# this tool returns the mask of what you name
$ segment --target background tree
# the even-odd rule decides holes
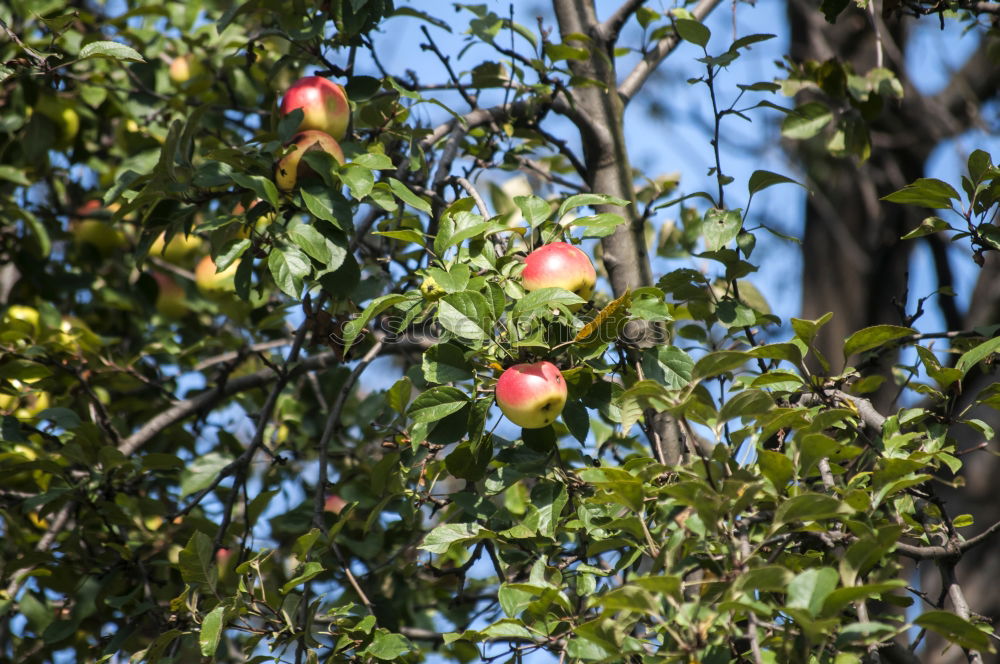
[[[988,320],[944,306],[947,331],[919,332],[913,312],[890,319],[892,297],[905,301],[908,234],[936,247],[941,285],[949,286],[943,247],[950,227],[990,272],[1000,172],[983,149],[968,155],[961,194],[941,180],[919,179],[932,144],[966,127],[996,88],[991,3],[886,5],[871,21],[847,4],[791,5],[791,59],[764,80],[723,84],[726,71],[773,35],[742,33],[734,4],[734,35],[713,34],[704,23],[716,0],[666,10],[633,0],[610,6],[561,0],[534,26],[511,7],[460,4],[449,10],[380,0],[327,2],[71,3],[54,0],[0,8],[4,34],[0,120],[0,302],[5,305],[0,332],[0,551],[0,656],[13,661],[325,661],[522,659],[532,654],[591,661],[904,662],[993,657],[992,599],[970,591],[963,563],[983,554],[1000,522],[959,508],[978,496],[955,479],[967,459],[985,458],[994,431],[970,410],[997,406],[990,366],[997,343]],[[739,182],[729,174],[724,134],[739,119],[780,120],[808,175],[804,317],[783,328],[752,283],[757,225],[748,201],[793,178],[761,169]],[[683,41],[697,54],[689,94],[701,98],[714,161],[707,190],[633,170],[625,109],[644,94],[653,74],[675,65]],[[918,18],[963,22],[984,44],[936,99],[916,95],[900,63],[906,27]],[[557,365],[567,399],[558,422],[534,430],[513,427],[492,408],[497,378],[512,365],[543,361]],[[581,245],[605,277],[591,301],[560,287],[534,288],[520,279],[526,253],[557,240]],[[342,82],[352,108],[344,136],[302,140],[303,114],[278,101],[306,73]],[[431,73],[390,70],[379,57],[382,32],[398,21],[415,21],[439,66]],[[459,24],[467,41],[460,58],[441,42]],[[496,184],[515,170],[531,177],[525,192]],[[677,270],[654,272],[653,253],[683,260]],[[914,560],[928,572],[920,585],[910,579]],[[945,211],[921,223],[916,206]]]

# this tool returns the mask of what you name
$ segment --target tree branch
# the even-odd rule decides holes
[[[920,561],[925,560],[938,560],[958,557],[963,553],[986,541],[991,536],[1000,531],[1000,520],[981,533],[965,541],[952,543],[944,546],[918,546],[901,543],[896,545],[896,551],[912,559]]]
[[[618,92],[623,102],[627,105],[663,60],[678,46],[680,39],[676,33],[660,39],[651,51],[647,52],[643,58],[633,69],[618,87]],[[700,0],[691,12],[697,20],[703,21],[722,0]]]
[[[603,40],[610,44],[616,43],[622,29],[630,17],[644,4],[646,0],[627,0],[615,10],[615,12],[599,25],[598,29],[601,35]]]

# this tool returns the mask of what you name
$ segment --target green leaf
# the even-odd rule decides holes
[[[769,40],[777,37],[774,34],[763,33],[759,34],[754,34],[745,36],[738,39],[730,46],[730,50],[735,50],[748,47],[753,44]]]
[[[775,592],[784,592],[792,578],[792,572],[783,566],[777,565],[767,565],[751,569],[739,577],[738,582],[739,589],[761,590]]]
[[[835,590],[840,576],[833,568],[827,567],[806,569],[789,582],[787,594],[787,607],[805,609],[814,617],[819,614],[827,597]]]
[[[347,254],[347,247],[336,244],[311,225],[301,224],[292,228],[289,234],[292,241],[308,255],[322,264],[325,269],[333,270],[342,265]]]
[[[379,628],[375,633],[373,640],[363,652],[378,659],[385,660],[397,660],[407,653],[413,650],[413,646],[405,636],[399,634],[389,633],[387,630]]]
[[[582,236],[586,238],[598,238],[605,237],[612,234],[618,226],[625,224],[626,220],[622,215],[611,213],[599,213],[601,214],[577,218],[568,224],[571,227],[582,227],[584,230]]]
[[[235,171],[232,175],[232,180],[242,187],[251,190],[260,198],[268,202],[276,210],[279,206],[279,200],[278,191],[274,183],[271,179],[258,175],[249,175]]]
[[[711,34],[709,29],[703,24],[698,21],[690,19],[680,18],[675,20],[675,27],[678,34],[684,40],[695,44],[703,48],[707,45]]]
[[[418,210],[427,214],[431,213],[432,207],[427,201],[413,193],[405,184],[394,178],[389,178],[389,184],[392,190],[399,199],[405,203]]]
[[[896,525],[882,526],[875,532],[866,534],[850,545],[840,561],[840,573],[845,586],[853,586],[859,578],[879,563],[896,545],[903,531],[903,527]]]
[[[365,308],[361,315],[348,322],[344,327],[344,348],[343,353],[346,354],[360,333],[367,325],[373,317],[395,305],[406,300],[405,296],[401,294],[389,294],[375,299]]]
[[[390,158],[386,154],[372,152],[368,152],[354,156],[352,162],[370,170],[386,170],[395,168],[395,166]]]
[[[704,356],[696,362],[692,372],[692,377],[699,379],[710,378],[736,369],[744,365],[751,357],[749,353],[738,351],[717,351]]]
[[[675,346],[659,346],[654,348],[643,350],[642,361],[643,370],[647,379],[653,380],[669,389],[680,389],[687,386],[691,381],[695,364],[693,359],[682,349]]]
[[[10,166],[0,166],[0,180],[6,180],[25,187],[31,186],[31,182],[21,169]]]
[[[880,199],[896,203],[918,205],[935,209],[951,209],[951,200],[959,200],[959,194],[947,183],[934,178],[921,178],[899,190]]]
[[[976,365],[1000,349],[1000,337],[995,337],[978,345],[966,352],[961,356],[956,364],[956,369],[962,372],[963,377]]]
[[[78,57],[81,60],[93,57],[105,57],[118,60],[125,60],[137,62],[145,62],[145,59],[134,49],[126,45],[111,41],[94,41],[84,46],[81,50]]]
[[[904,235],[901,239],[912,239],[921,237],[945,230],[953,230],[948,222],[936,216],[931,216],[922,220],[921,224],[914,230]]]
[[[213,657],[219,644],[225,617],[225,606],[220,604],[216,607],[204,617],[199,635],[199,645],[201,654],[205,657]]]
[[[901,579],[895,579],[889,581],[865,585],[839,588],[830,593],[823,602],[822,615],[827,616],[835,615],[848,604],[861,600],[868,599],[884,593],[890,593],[894,590],[906,587],[907,583]]]
[[[512,315],[515,319],[537,310],[550,310],[558,306],[571,306],[584,303],[583,299],[577,295],[564,289],[555,287],[549,287],[529,292],[515,304]]]
[[[788,183],[804,186],[792,179],[779,174],[764,170],[757,170],[751,176],[748,183],[748,193],[752,195],[757,192],[777,184]]]
[[[187,583],[194,585],[206,585],[214,589],[217,583],[218,571],[214,561],[214,548],[212,540],[204,533],[196,531],[191,537],[183,550],[179,553],[178,562],[182,578]]]
[[[462,349],[457,345],[450,343],[441,343],[433,346],[423,353],[422,370],[425,380],[432,383],[444,384],[471,379],[473,375],[472,367],[465,358]]]
[[[774,521],[776,525],[799,521],[817,521],[836,517],[841,514],[843,507],[841,502],[835,498],[823,494],[813,493],[805,493],[789,499],[779,506],[775,513]]]
[[[774,400],[768,393],[762,390],[747,389],[738,393],[723,405],[719,413],[719,421],[727,421],[739,417],[744,417],[762,414],[767,412],[774,407]]]
[[[656,599],[652,593],[645,589],[631,584],[626,585],[608,592],[602,595],[589,598],[588,606],[595,606],[612,611],[626,610],[638,613],[658,615],[662,612],[661,602]]]
[[[513,200],[521,212],[523,217],[531,228],[535,228],[547,220],[551,214],[551,207],[548,202],[537,196],[531,195],[527,196],[515,196]]]
[[[879,325],[866,328],[854,333],[845,341],[843,351],[845,358],[880,347],[890,342],[917,334],[914,329],[891,325]]]
[[[444,554],[454,544],[478,539],[480,532],[484,529],[477,523],[463,523],[461,524],[441,524],[432,529],[425,537],[419,548],[436,554]]]
[[[311,265],[306,255],[296,248],[286,246],[282,247],[273,247],[268,257],[268,264],[269,270],[279,288],[290,297],[297,299],[302,291],[303,279],[311,273]]]
[[[185,497],[203,489],[210,485],[218,474],[231,462],[230,458],[224,456],[217,452],[211,452],[203,456],[199,457],[187,466],[182,474],[180,484],[180,498]]]
[[[416,422],[435,422],[459,410],[469,403],[468,396],[462,391],[456,388],[448,386],[436,386],[422,393],[413,401],[408,410],[408,415]]]
[[[794,475],[794,468],[792,460],[788,456],[772,450],[763,449],[758,451],[757,463],[760,468],[762,473],[772,484],[777,491],[783,492]]]
[[[915,625],[935,632],[949,641],[958,645],[963,648],[990,653],[994,652],[989,635],[968,621],[955,614],[945,611],[932,610],[925,612],[913,621]]]
[[[793,139],[808,139],[819,133],[833,118],[833,113],[825,104],[818,102],[809,102],[799,106],[785,117],[782,123],[782,136]]]
[[[568,501],[568,493],[565,485],[560,483],[544,481],[536,485],[531,492],[531,504],[538,510],[533,516],[538,520],[530,526],[536,529],[539,534],[550,538],[554,538],[559,517]]]
[[[425,241],[425,235],[418,231],[410,229],[401,229],[403,230],[383,231],[376,231],[371,234],[378,235],[401,241],[423,246]]]
[[[561,204],[556,215],[556,219],[562,219],[568,210],[583,206],[612,205],[622,207],[628,206],[630,202],[605,194],[591,194],[577,194],[569,197]]]
[[[469,340],[483,340],[491,336],[492,320],[492,308],[483,295],[474,291],[463,291],[455,293],[448,294],[439,301],[437,316],[438,322],[447,330],[460,339]]]
[[[833,316],[833,312],[828,312],[818,319],[814,320],[791,318],[792,327],[795,333],[807,346],[811,345],[821,327],[828,323]]]
[[[352,195],[355,199],[360,200],[369,194],[372,190],[374,186],[374,176],[371,170],[367,168],[352,164],[340,168],[340,178],[348,187]]]
[[[13,359],[0,365],[0,378],[30,382],[51,376],[53,372],[49,368],[42,364],[28,360],[18,359]]]
[[[763,359],[774,359],[785,360],[797,366],[802,363],[802,356],[800,348],[793,343],[787,342],[767,344],[753,348],[747,352],[753,357]]]
[[[299,574],[284,584],[280,590],[281,594],[285,595],[292,591],[295,587],[308,581],[314,578],[325,571],[321,563],[314,561],[309,561],[303,566]]]
[[[721,210],[713,207],[707,212],[702,226],[702,230],[705,240],[705,246],[708,251],[716,251],[725,247],[736,237],[742,226],[742,218],[739,210]]]
[[[299,189],[303,202],[311,214],[318,219],[329,221],[340,230],[349,230],[352,225],[351,221],[352,213],[349,205],[340,193],[321,183],[305,185]]]

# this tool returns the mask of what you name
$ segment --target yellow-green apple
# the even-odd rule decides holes
[[[525,266],[521,276],[523,286],[526,290],[531,291],[549,287],[558,287],[572,292],[588,301],[593,293],[596,280],[596,272],[590,259],[581,249],[564,242],[555,242],[543,246],[529,253],[525,260]],[[568,308],[573,310],[583,304]]]
[[[446,292],[433,277],[427,275],[423,280],[419,288],[424,298],[430,301],[434,301],[438,300],[446,294]]]
[[[188,312],[188,306],[186,302],[184,289],[173,279],[169,276],[160,272],[152,272],[152,275],[158,286],[158,292],[155,302],[155,307],[160,314],[168,318],[175,319],[181,318]]]
[[[567,397],[567,385],[559,369],[549,361],[541,361],[533,364],[517,364],[505,370],[498,380],[495,390],[495,396],[497,403],[504,415],[515,424],[527,429],[542,428],[551,424],[563,410]]]
[[[198,92],[203,91],[211,85],[211,80],[202,62],[191,52],[174,58],[169,67],[168,74],[170,81],[177,87],[187,92]]]
[[[56,146],[61,149],[70,146],[77,135],[80,127],[80,119],[79,115],[72,105],[71,100],[53,95],[42,95],[39,99],[35,108],[42,115],[50,120],[58,128],[58,135],[56,141]]]
[[[253,231],[259,234],[264,232],[277,218],[277,213],[273,209],[258,216],[253,226]],[[258,198],[254,198],[250,203],[246,208],[241,201],[233,207],[232,214],[236,216],[246,217],[251,210],[260,203],[262,203],[262,199]],[[250,238],[251,235],[249,223],[242,225],[237,235],[242,238]]]
[[[304,118],[298,129],[302,131],[314,129],[325,132],[337,140],[344,138],[350,115],[350,109],[345,91],[341,86],[322,77],[310,76],[298,80],[288,89],[283,98],[280,107],[281,114],[286,115],[295,109],[302,109]]]
[[[101,219],[86,218],[102,211],[103,207],[99,200],[88,200],[76,210],[77,218],[71,222],[71,231],[75,241],[78,245],[89,244],[96,248],[101,255],[106,256],[125,245],[127,241],[123,232]]]
[[[229,292],[235,292],[235,275],[240,261],[236,260],[224,270],[218,272],[216,264],[210,256],[204,256],[195,269],[195,283],[200,292],[208,296],[218,295]]]
[[[342,150],[336,140],[328,134],[318,130],[307,130],[294,136],[290,143],[294,148],[277,163],[275,174],[275,181],[280,190],[288,192],[294,189],[299,179],[304,179],[314,174],[313,169],[301,159],[306,152],[312,150],[320,150],[332,155],[338,163],[343,164],[345,160]]]
[[[149,256],[161,256],[169,262],[176,265],[180,265],[186,262],[201,246],[201,239],[195,234],[188,235],[181,233],[176,234],[171,238],[170,242],[165,244],[165,233],[160,233],[149,248]]]

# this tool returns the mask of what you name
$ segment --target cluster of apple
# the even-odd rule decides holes
[[[516,364],[506,369],[499,378],[495,390],[496,402],[506,417],[519,426],[529,429],[542,428],[551,424],[564,408],[567,398],[567,384],[557,366],[547,360],[534,363]],[[565,242],[555,242],[543,246],[528,254],[521,277],[523,285],[527,291],[556,287],[571,291],[586,300],[592,296],[596,280],[596,272],[588,256],[578,248]]]
[[[299,180],[311,174],[310,166],[301,159],[304,153],[311,150],[319,150],[330,154],[338,163],[343,164],[345,159],[338,141],[344,138],[350,118],[350,109],[347,95],[342,87],[322,77],[309,76],[298,80],[286,91],[280,106],[281,116],[286,116],[298,108],[303,112],[303,118],[298,130],[289,143],[294,149],[278,161],[275,170],[275,181],[279,189],[286,192],[292,191]]]

